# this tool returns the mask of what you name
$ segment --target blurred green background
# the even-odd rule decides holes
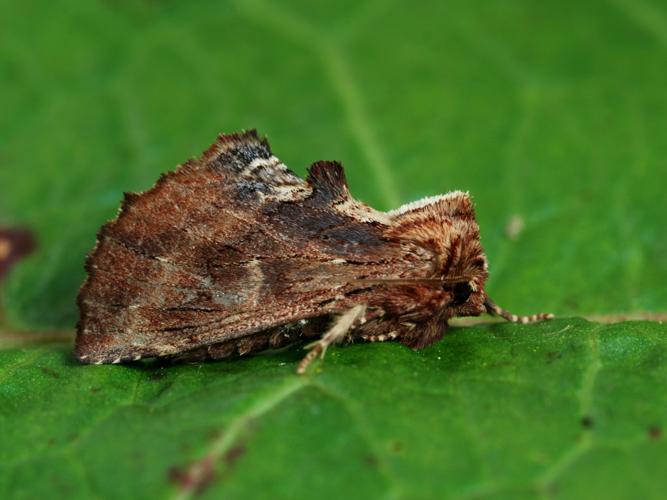
[[[458,189],[469,190],[476,200],[483,238],[491,263],[490,289],[499,302],[518,310],[550,309],[562,314],[607,313],[662,309],[667,301],[667,233],[664,229],[667,140],[667,26],[665,9],[640,2],[420,2],[413,4],[385,1],[319,3],[119,1],[4,2],[0,38],[0,215],[4,221],[27,224],[39,232],[41,251],[11,277],[4,301],[14,325],[69,328],[75,320],[74,295],[83,278],[82,261],[101,223],[114,216],[123,191],[147,190],[160,173],[205,150],[219,132],[255,128],[268,136],[275,152],[298,173],[318,159],[339,159],[346,165],[354,194],[376,207],[388,209],[420,197]],[[504,227],[514,214],[526,220],[523,234],[513,242],[504,237]]]
[[[114,216],[123,192],[147,190],[161,173],[206,149],[218,133],[253,128],[268,136],[274,152],[300,175],[315,160],[336,159],[344,162],[353,194],[379,209],[454,189],[469,190],[474,197],[491,272],[488,290],[498,303],[520,314],[551,310],[562,317],[662,313],[667,309],[667,199],[667,4],[654,0],[532,2],[527,0],[416,2],[378,0],[329,2],[117,0],[5,1],[0,6],[0,226],[25,226],[35,230],[40,247],[8,275],[1,292],[4,316],[0,333],[72,329],[77,317],[75,297],[84,276],[82,264],[100,225]],[[533,353],[571,352],[571,371],[553,373],[556,393],[583,400],[593,412],[592,384],[599,371],[597,349],[632,375],[608,390],[608,405],[622,393],[625,406],[653,419],[636,423],[642,436],[667,418],[656,394],[637,399],[649,382],[664,392],[666,344],[661,323],[632,323],[609,327],[562,319],[547,326],[553,345],[523,343],[521,326],[484,327],[451,336],[469,355],[484,338],[497,347],[469,360],[473,376],[499,351],[511,359],[528,360]],[[0,350],[0,384],[4,384],[4,430],[27,413],[23,426],[11,432],[6,459],[35,441],[68,440],[57,409],[59,398],[31,405],[26,395],[36,383],[45,399],[56,386],[73,391],[65,412],[77,425],[99,416],[91,406],[89,389],[118,390],[117,400],[107,394],[109,408],[126,405],[123,394],[134,390],[134,402],[161,405],[167,381],[154,383],[163,389],[138,389],[155,371],[113,367],[80,369],[69,362],[67,346]],[[185,404],[183,423],[206,411],[187,407],[188,394],[225,399],[232,391],[249,406],[252,421],[257,388],[227,383],[254,369],[271,381],[276,359],[256,359],[239,363],[177,368],[166,376],[188,379],[172,419]],[[148,416],[110,417],[111,432],[125,432],[117,455],[153,479],[142,486],[126,481],[131,469],[116,482],[93,477],[87,465],[72,465],[69,486],[88,478],[90,496],[118,495],[121,482],[139,496],[175,490],[174,481],[134,456],[128,421],[135,417],[140,428],[171,429],[170,421]],[[479,453],[483,474],[463,466],[455,497],[497,496],[498,491],[479,478],[506,478],[510,484],[526,486],[523,447],[504,443],[508,456]],[[447,462],[424,451],[443,440],[421,436],[423,463],[408,459],[382,467],[380,483],[405,474],[384,496],[413,498],[445,495],[447,488],[410,489],[431,466],[434,478]],[[518,421],[555,418],[579,428],[580,408],[518,392],[516,397],[527,405]],[[40,453],[6,469],[0,492],[29,497],[36,493],[25,479],[58,461]],[[502,440],[487,409],[513,399],[501,387],[489,393],[471,386],[491,437]],[[205,424],[175,424],[191,458],[201,455],[190,437],[203,441],[217,424],[213,415]],[[388,362],[414,362],[399,346],[349,347],[352,361],[366,352]],[[409,409],[418,404],[435,423],[452,409],[408,398],[419,389],[411,385],[395,396],[406,399],[406,423],[416,416]],[[424,355],[435,384],[447,384],[435,367],[448,356],[447,339]],[[315,451],[343,431],[330,422],[325,434],[294,448]],[[369,419],[358,432],[371,444],[385,430],[377,419]],[[613,476],[636,458],[614,462],[614,452],[595,462]],[[514,382],[543,380],[543,366],[537,362],[531,371],[511,371]],[[352,377],[348,391],[364,385],[342,364],[343,373],[329,372],[333,384]],[[239,482],[210,491],[247,496],[251,483]],[[657,451],[639,453],[654,465],[666,465],[664,443]],[[310,393],[301,404],[322,416],[327,406]],[[288,354],[280,377],[290,377],[299,352]],[[636,472],[647,496],[659,492],[653,481]],[[217,408],[221,418],[248,423],[231,408]],[[546,438],[531,426],[515,443]],[[341,466],[341,455],[333,456],[312,474]],[[508,434],[523,432],[515,417],[506,414]],[[348,356],[342,348],[331,355],[333,367]],[[209,379],[194,372],[220,377],[217,396]],[[62,379],[42,387],[49,369]],[[352,397],[364,416],[364,391]],[[158,432],[156,449],[175,437]],[[370,373],[391,366],[368,360]],[[384,443],[371,446],[381,455],[394,449]],[[561,463],[542,449],[542,463]],[[468,449],[466,441],[451,445],[452,453]],[[64,447],[78,454],[79,436]],[[318,426],[315,416],[304,418],[303,426]],[[303,496],[297,484],[284,495]],[[591,494],[586,484],[570,496]],[[552,497],[558,492],[545,487],[538,494]],[[500,467],[517,460],[517,471]],[[461,375],[454,363],[448,376]],[[95,449],[93,438],[81,447]],[[98,472],[104,460],[89,465]],[[507,352],[505,342],[519,342]]]

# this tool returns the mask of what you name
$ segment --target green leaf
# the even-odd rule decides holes
[[[667,8],[659,2],[635,1],[535,3],[524,0],[484,3],[464,1],[398,3],[387,1],[313,3],[302,1],[172,2],[8,0],[0,22],[0,227],[30,227],[38,238],[38,250],[12,270],[0,289],[0,497],[188,497],[200,491],[206,497],[387,497],[404,498],[661,497],[666,487],[666,329],[660,322],[590,323],[570,316],[664,318],[667,301],[667,245],[664,160],[667,156]],[[162,172],[205,149],[218,132],[254,128],[268,135],[275,153],[301,175],[315,159],[343,160],[354,195],[381,209],[457,188],[472,192],[491,269],[488,291],[497,303],[519,313],[554,311],[562,319],[532,326],[497,324],[458,328],[438,344],[417,353],[396,345],[358,345],[331,349],[306,379],[293,375],[300,348],[241,360],[199,365],[78,366],[67,343],[77,318],[75,296],[84,276],[82,263],[100,225],[115,214],[123,191],[146,190]]]
[[[153,363],[122,366],[80,366],[72,360],[68,347],[14,350],[0,353],[0,425],[4,432],[0,458],[0,497],[45,495],[150,498],[163,497],[188,498],[199,488],[209,498],[243,498],[256,495],[274,498],[343,497],[451,498],[560,496],[585,499],[600,493],[615,498],[659,498],[667,485],[663,472],[667,450],[661,432],[666,423],[667,344],[661,324],[645,322],[600,325],[582,320],[557,320],[533,326],[497,325],[456,329],[441,342],[417,353],[397,344],[368,344],[335,348],[305,377],[294,375],[295,365],[302,352],[294,350],[230,362],[164,367]]]

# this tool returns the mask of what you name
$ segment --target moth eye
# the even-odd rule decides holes
[[[453,305],[459,305],[463,304],[467,301],[470,296],[472,292],[472,288],[468,282],[460,282],[455,284],[452,291],[454,296],[453,301]]]

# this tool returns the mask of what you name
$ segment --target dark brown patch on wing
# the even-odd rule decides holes
[[[340,200],[349,196],[348,186],[343,167],[339,162],[327,161],[317,161],[310,167],[307,179],[308,183],[313,187],[313,195],[310,199],[310,205],[327,205]]]

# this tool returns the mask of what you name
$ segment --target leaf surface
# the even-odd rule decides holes
[[[0,497],[203,497],[341,498],[547,498],[660,498],[665,488],[667,405],[667,330],[661,322],[594,323],[575,316],[663,318],[667,301],[667,245],[664,160],[667,156],[667,73],[665,62],[667,11],[659,2],[632,1],[539,3],[517,0],[485,5],[462,1],[405,4],[383,1],[329,3],[242,1],[237,2],[17,1],[4,2],[0,32],[0,227],[29,227],[36,235],[37,250],[12,268],[1,284],[0,351]],[[336,159],[344,162],[353,194],[380,209],[458,188],[472,193],[491,270],[488,292],[501,305],[519,314],[553,310],[561,319],[532,326],[497,324],[455,329],[440,343],[417,353],[395,344],[335,347],[306,379],[293,375],[301,349],[206,365],[78,366],[67,340],[77,319],[75,296],[84,277],[82,263],[100,225],[114,216],[123,192],[149,189],[158,175],[206,148],[218,132],[254,128],[268,135],[275,153],[301,175],[313,160]]]

